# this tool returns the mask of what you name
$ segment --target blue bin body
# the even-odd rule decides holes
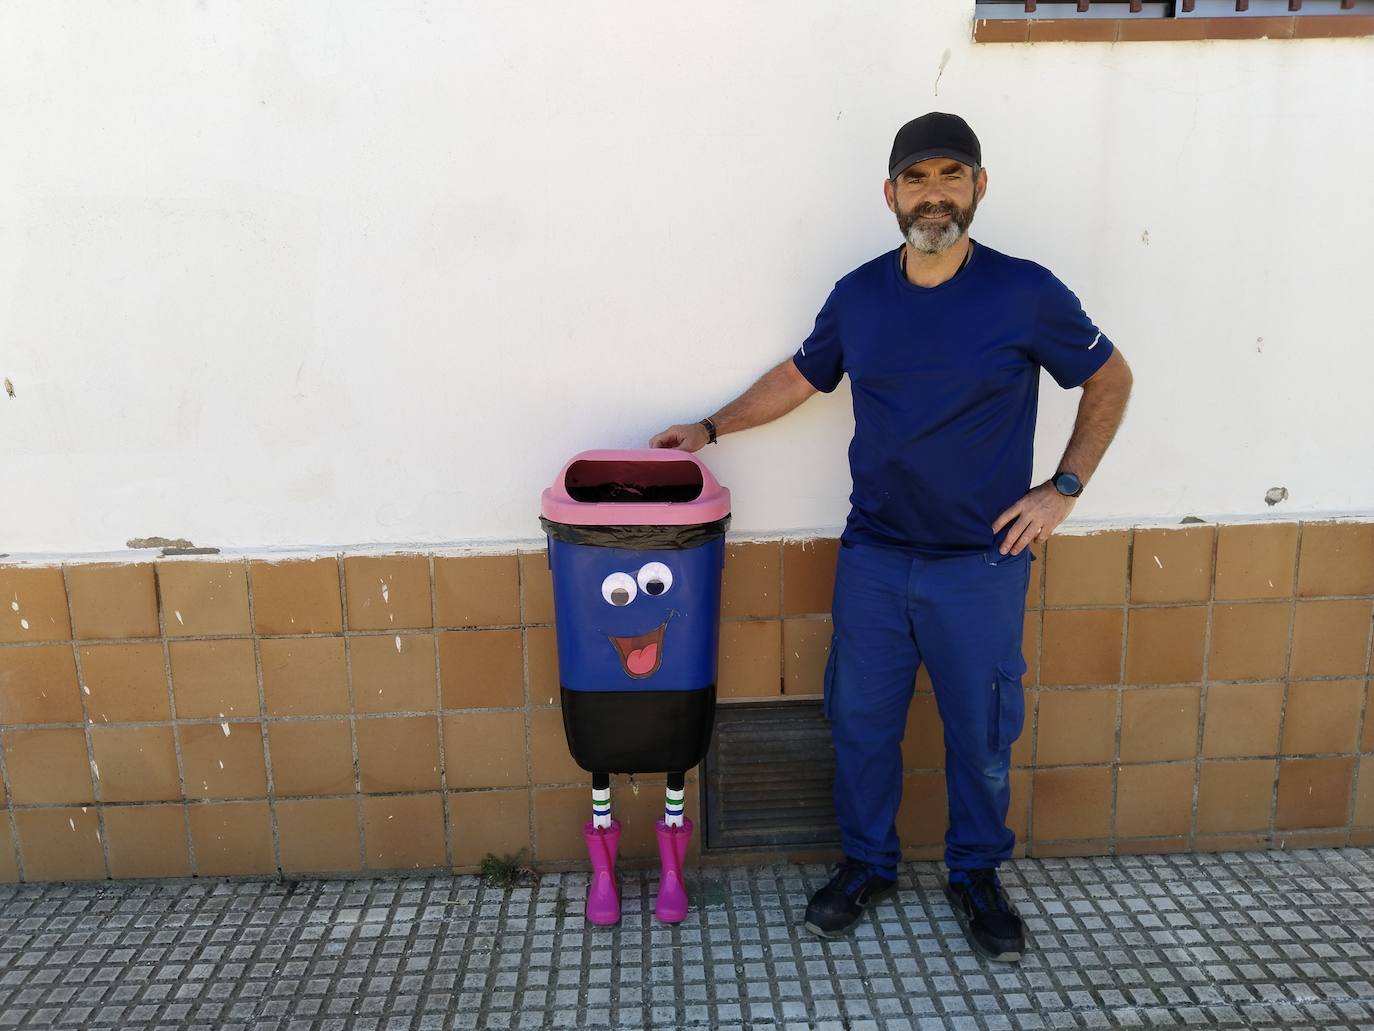
[[[690,549],[640,551],[549,541],[549,563],[553,577],[561,686],[575,692],[634,691],[638,692],[697,691],[714,686],[717,668],[721,580],[725,541],[721,538]],[[609,576],[622,572],[638,583],[640,572],[652,565],[662,565],[671,571],[672,585],[657,596],[638,588],[632,601],[620,607],[607,601],[601,588]],[[649,636],[657,634],[657,661],[652,672],[632,672],[626,658]]]

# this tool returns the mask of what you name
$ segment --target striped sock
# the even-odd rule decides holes
[[[665,822],[666,826],[684,826],[685,799],[685,789],[666,788]]]
[[[593,826],[609,828],[612,822],[611,813],[611,792],[609,788],[592,788],[592,796]]]

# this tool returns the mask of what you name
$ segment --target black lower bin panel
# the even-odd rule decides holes
[[[715,715],[716,689],[714,684],[703,689],[688,691],[615,691],[599,692],[560,690],[565,732],[571,754],[581,768],[592,773],[634,773],[685,772],[700,763],[709,748]]]

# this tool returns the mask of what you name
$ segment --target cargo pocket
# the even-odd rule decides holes
[[[1020,735],[1023,728],[1025,711],[1022,678],[1028,669],[1024,657],[1018,654],[1013,658],[1006,660],[997,666],[992,683],[992,702],[989,723],[989,746],[998,751],[1010,748]]]
[[[838,646],[837,640],[832,636],[832,640],[828,658],[823,677],[823,714],[827,721],[831,720],[836,657]]]

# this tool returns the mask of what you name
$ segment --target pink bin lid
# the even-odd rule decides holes
[[[541,513],[552,521],[575,525],[682,525],[715,522],[730,514],[730,492],[719,484],[704,463],[690,453],[674,449],[589,450],[573,457],[561,470],[552,486],[542,491]]]

